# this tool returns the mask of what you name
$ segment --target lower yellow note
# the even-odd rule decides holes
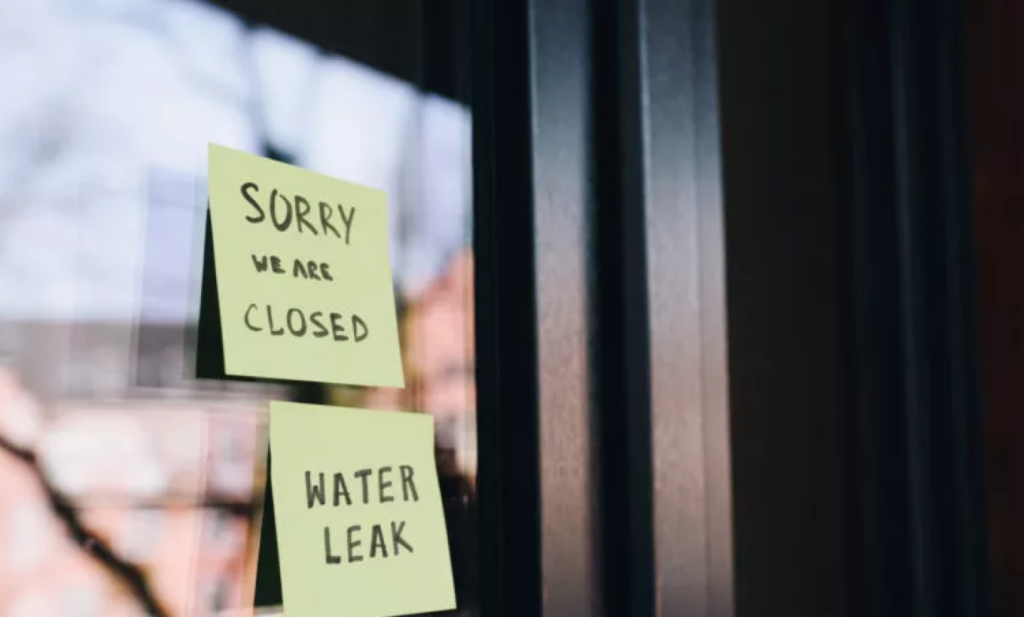
[[[270,414],[271,471],[285,614],[289,617],[384,617],[455,609],[456,604],[446,527],[434,457],[434,429],[431,415],[376,411],[271,401]]]

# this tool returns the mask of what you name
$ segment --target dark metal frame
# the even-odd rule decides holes
[[[853,182],[852,186],[853,276],[858,295],[855,357],[855,410],[862,441],[855,460],[862,486],[858,503],[863,519],[858,557],[863,575],[862,614],[950,616],[989,615],[980,368],[971,170],[964,109],[965,88],[962,2],[946,0],[927,3],[903,0],[864,3],[853,9],[847,34]]]
[[[494,523],[491,557],[498,557],[488,614],[976,616],[988,613],[988,595],[970,176],[964,116],[960,0],[790,1],[781,5],[757,0],[566,2],[536,1],[490,14],[490,39],[508,62],[489,64],[497,96],[494,141],[477,144],[502,151],[482,173],[494,174],[497,237],[492,269],[478,269],[478,284],[506,290],[491,307],[529,317],[534,327],[496,333],[506,347],[482,345],[480,359],[495,371],[529,375],[527,390],[481,376],[481,417],[495,433],[480,455],[497,457],[491,487],[515,475],[495,513],[527,517],[532,535],[514,536]],[[532,270],[532,275],[498,269],[501,258]],[[532,229],[529,256],[521,250]]]
[[[715,2],[702,0],[686,1],[620,1],[612,12],[597,12],[603,39],[595,46],[606,85],[594,97],[604,113],[598,155],[601,164],[599,196],[601,323],[611,335],[602,360],[603,475],[606,561],[605,578],[608,614],[653,615],[660,614],[731,615],[733,599],[731,505],[726,368],[724,270],[715,17]]]
[[[484,615],[732,615],[731,532],[725,366],[724,293],[713,2],[617,2],[536,0],[526,3],[476,2],[474,87],[480,484],[484,542]]]
[[[474,2],[474,133],[478,423],[480,460],[479,487],[483,541],[482,612],[486,616],[555,614],[571,616],[595,614],[600,600],[596,580],[597,567],[593,461],[591,355],[594,338],[591,224],[593,190],[590,169],[589,18],[585,0],[538,0],[527,3],[494,1]]]

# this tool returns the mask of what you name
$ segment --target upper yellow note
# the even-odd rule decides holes
[[[385,193],[261,157],[211,144],[209,148],[209,192],[225,369],[228,375],[372,386],[404,387],[388,242],[388,217]]]
[[[446,526],[434,455],[433,417],[423,414],[372,411],[271,401],[270,412],[271,475],[284,608],[286,617],[386,617],[454,609],[456,604]]]

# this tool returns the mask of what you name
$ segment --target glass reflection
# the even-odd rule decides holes
[[[437,417],[438,453],[461,602],[472,587],[476,456],[473,349],[469,120],[467,108],[266,27],[254,27],[207,3],[178,0],[39,0],[0,4],[0,330],[0,614],[10,616],[251,615],[266,463],[266,400],[293,396],[285,387],[193,380],[206,203],[205,154],[209,141],[258,153],[388,191],[391,209],[392,259],[400,303],[408,388],[401,390],[330,389],[328,402],[428,412]]]

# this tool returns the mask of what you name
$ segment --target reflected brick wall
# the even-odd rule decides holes
[[[333,404],[365,406],[372,409],[421,411],[435,416],[440,463],[444,463],[448,454],[451,458],[451,472],[463,475],[471,482],[475,482],[477,457],[476,452],[476,392],[475,388],[473,286],[473,261],[471,251],[467,249],[453,258],[440,277],[409,303],[401,318],[400,326],[406,385],[405,389],[357,389],[335,388],[332,393]]]

